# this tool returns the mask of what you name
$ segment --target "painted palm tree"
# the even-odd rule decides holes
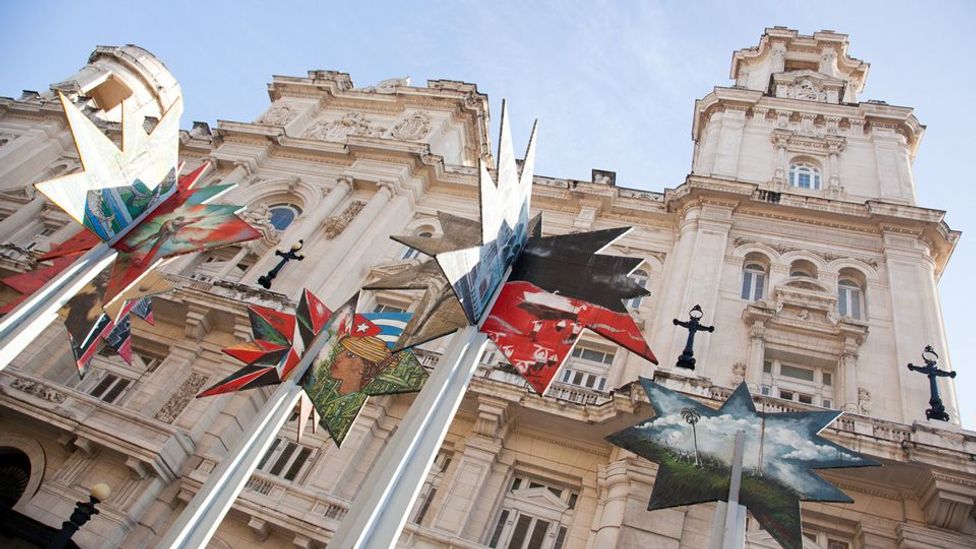
[[[681,409],[680,413],[683,419],[692,426],[695,451],[695,461],[696,467],[700,465],[697,441],[696,423],[700,420],[701,416],[700,412],[694,408],[689,407]]]

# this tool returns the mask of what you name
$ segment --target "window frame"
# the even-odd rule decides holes
[[[752,302],[760,301],[765,298],[766,287],[768,286],[768,268],[761,263],[753,261],[745,264],[742,270],[742,284],[740,292],[740,298]]]
[[[837,390],[834,384],[837,373],[833,368],[801,365],[773,358],[768,358],[763,361],[763,370],[761,376],[760,393],[765,396],[771,396],[779,399],[831,409],[836,402]],[[791,370],[811,372],[812,380],[783,373],[784,366]],[[803,399],[808,398],[809,402]]]
[[[292,203],[284,202],[271,204],[268,205],[268,211],[270,215],[269,222],[277,231],[282,232],[286,230],[301,216],[303,212],[302,208]],[[289,210],[292,215],[291,219],[284,226],[279,228],[274,219],[276,209]]]
[[[843,277],[838,280],[837,302],[838,314],[842,317],[862,321],[867,319],[865,292],[860,282],[850,277]]]
[[[634,271],[628,276],[630,279],[639,284],[642,288],[646,289],[650,279],[650,275],[648,271],[642,268]],[[645,296],[643,295],[630,298],[625,302],[625,306],[629,308],[636,309],[640,307],[643,301]]]
[[[792,188],[807,190],[818,191],[822,189],[822,171],[819,165],[808,160],[796,160],[790,164],[788,172],[788,184]],[[803,177],[807,177],[806,186],[800,183]]]

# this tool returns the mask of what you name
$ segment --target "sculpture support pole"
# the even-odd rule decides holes
[[[57,318],[57,311],[72,297],[107,267],[115,259],[116,251],[103,242],[90,250],[32,295],[6,316],[0,324],[0,370],[4,369],[18,355],[52,322]]]
[[[718,502],[715,512],[711,532],[710,549],[740,549],[744,547],[746,511],[745,507],[739,504],[739,497],[744,449],[745,431],[739,430],[736,434],[735,438],[730,487],[728,497],[728,502]]]
[[[419,393],[353,501],[348,514],[329,543],[329,547],[341,549],[354,548],[379,548],[394,547],[409,512],[423,484],[474,373],[488,337],[479,332],[477,326],[469,326],[455,333],[449,347]]]
[[[173,548],[196,548],[205,547],[256,468],[260,460],[293,410],[297,399],[303,390],[298,383],[311,364],[316,360],[330,338],[329,330],[325,329],[313,341],[290,377],[280,385],[256,415],[256,420],[228,452],[227,456],[211,474],[157,546]]]

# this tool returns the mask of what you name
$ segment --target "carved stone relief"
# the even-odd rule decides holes
[[[392,136],[397,139],[406,141],[419,140],[427,136],[431,129],[431,121],[430,116],[423,112],[417,112],[400,121],[392,128]]]
[[[872,408],[871,403],[871,399],[872,397],[870,392],[867,388],[859,387],[858,390],[858,407],[861,413],[865,414],[869,414]]]
[[[243,213],[239,214],[242,219],[247,222],[262,233],[263,237],[269,240],[276,240],[278,236],[278,232],[271,222],[272,215],[268,206],[263,204],[249,206]]]
[[[327,240],[331,240],[339,236],[352,221],[362,210],[365,206],[367,202],[359,201],[352,201],[342,213],[336,216],[329,217],[324,223],[324,235]]]
[[[286,125],[295,115],[293,109],[287,106],[278,104],[280,105],[275,105],[261,118],[261,123],[269,125]]]
[[[363,114],[356,112],[348,112],[340,119],[332,121],[320,121],[311,126],[305,134],[305,138],[317,139],[335,142],[341,142],[351,135],[370,137],[381,137],[386,130],[382,126],[372,124]]]
[[[59,392],[52,388],[34,381],[22,379],[15,379],[11,385],[12,388],[16,389],[54,403],[62,403],[68,398],[66,394]]]
[[[790,98],[822,102],[827,102],[827,95],[825,91],[819,89],[809,79],[804,79],[788,88],[787,95]]]
[[[175,393],[155,415],[155,419],[168,423],[172,423],[180,414],[188,404],[203,387],[209,377],[197,372],[192,372]]]
[[[392,78],[383,80],[374,86],[363,88],[362,91],[371,93],[388,94],[396,93],[396,88],[402,86],[410,86],[411,81],[409,76],[402,78]]]
[[[746,374],[747,368],[746,364],[742,362],[737,362],[732,366],[733,378],[733,386],[737,386],[743,382]]]

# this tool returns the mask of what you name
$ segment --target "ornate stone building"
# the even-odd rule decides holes
[[[779,27],[766,30],[758,46],[734,52],[730,84],[695,102],[693,172],[661,193],[617,187],[612,173],[596,171],[589,181],[536,176],[533,207],[545,212],[544,232],[554,234],[627,225],[636,228],[610,251],[645,260],[635,275],[652,293],[629,303],[662,363],[657,368],[596,337],[584,338],[546,396],[535,395],[488,349],[398,544],[404,547],[505,548],[706,547],[713,504],[646,512],[656,466],[603,441],[604,436],[651,415],[635,380],[642,375],[716,405],[745,380],[765,411],[835,408],[849,412],[825,432],[828,438],[882,460],[885,467],[822,473],[855,499],[855,504],[803,504],[805,548],[976,547],[976,433],[961,430],[952,381],[940,381],[952,423],[927,422],[928,383],[905,368],[927,344],[947,350],[936,285],[959,235],[944,223],[944,212],[917,205],[911,166],[924,130],[910,108],[859,100],[869,65],[849,55],[847,36],[827,31],[808,36]],[[269,88],[271,105],[255,122],[196,123],[181,135],[185,170],[210,161],[208,181],[240,184],[227,200],[248,205],[247,218],[263,230],[261,241],[177,260],[166,270],[179,289],[156,300],[156,327],[136,322],[135,361],[130,368],[113,355],[97,356],[90,376],[79,382],[62,327],[52,326],[0,376],[0,473],[14,479],[13,510],[44,525],[57,527],[96,482],[109,482],[114,493],[74,539],[83,547],[153,547],[269,396],[269,389],[196,400],[198,390],[238,368],[220,349],[249,337],[246,303],[288,308],[304,285],[335,306],[372,278],[418,261],[413,253],[388,238],[391,234],[437,235],[437,210],[477,218],[477,162],[491,154],[487,97],[472,84],[439,79],[417,87],[402,79],[358,89],[344,72],[310,71],[306,77],[275,77]],[[296,421],[288,422],[211,542],[211,547],[324,547],[413,397],[401,396],[372,398],[339,451],[321,430],[295,443]],[[0,271],[9,274],[31,268],[35,254],[77,230],[30,185],[81,168],[54,94],[27,92],[19,99],[0,99]],[[145,49],[98,47],[83,70],[53,87],[81,103],[110,136],[118,138],[119,101],[138,100],[149,125],[181,91],[167,69]],[[673,368],[686,334],[671,324],[697,303],[717,330],[696,340],[697,371]],[[289,263],[268,292],[254,283],[275,264],[274,249],[305,240],[305,261]],[[410,309],[416,295],[386,292],[365,296],[366,308]],[[747,546],[777,546],[750,520]],[[420,352],[424,365],[435,367],[443,340]]]

